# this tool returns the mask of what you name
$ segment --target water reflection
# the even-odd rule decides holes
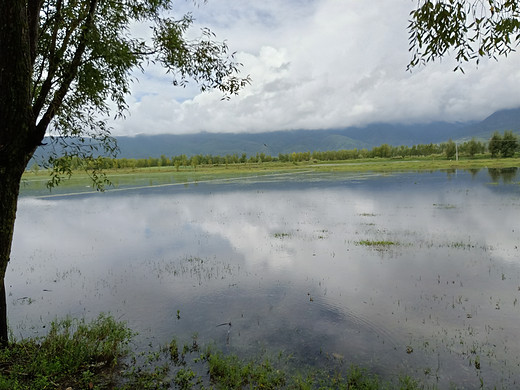
[[[494,182],[498,182],[501,178],[503,182],[503,183],[507,184],[512,183],[515,178],[516,178],[518,169],[517,167],[512,167],[508,168],[488,168],[488,171],[489,175],[493,181]]]
[[[15,335],[37,334],[50,319],[63,314],[94,316],[101,311],[110,311],[140,332],[142,344],[168,341],[174,335],[187,339],[196,331],[202,341],[214,340],[224,348],[248,354],[260,349],[287,350],[308,364],[325,355],[368,366],[385,376],[408,372],[444,387],[451,383],[471,387],[484,384],[509,387],[518,376],[520,345],[517,340],[520,304],[519,225],[519,186],[510,184],[489,185],[486,171],[450,173],[435,172],[423,174],[363,175],[315,174],[194,186],[176,186],[92,196],[66,197],[56,200],[25,198],[20,201],[13,253],[7,280],[10,319]],[[230,321],[231,327],[216,326]],[[473,364],[478,355],[480,369]]]

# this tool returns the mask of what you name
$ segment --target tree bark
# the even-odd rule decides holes
[[[0,348],[6,347],[8,343],[7,304],[5,290],[5,276],[10,257],[14,228],[21,177],[26,165],[25,159],[18,160],[18,164],[14,161],[6,166],[0,166]]]
[[[0,321],[0,347],[5,348],[8,344],[8,335],[7,312],[7,305],[5,287],[4,278],[0,282],[0,318],[5,318],[5,321]]]
[[[21,175],[25,167],[24,163],[8,167],[0,167],[0,347],[7,347],[8,339],[7,314],[7,306],[5,290],[5,275],[10,257],[11,247],[13,235]]]
[[[27,0],[0,0],[0,285],[0,347],[5,347],[8,342],[6,301],[5,296],[5,275],[10,257],[20,182],[22,174],[37,146],[34,138],[35,128],[35,122],[32,114],[31,99],[32,67],[31,55],[32,51],[28,19]]]

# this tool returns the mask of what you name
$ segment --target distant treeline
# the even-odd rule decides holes
[[[202,154],[190,156],[184,155],[169,157],[162,155],[158,158],[151,157],[144,159],[98,157],[95,161],[97,168],[103,169],[120,168],[137,168],[166,166],[183,167],[195,167],[201,165],[218,165],[271,162],[271,161],[288,162],[329,161],[339,161],[372,158],[391,158],[395,159],[415,157],[427,157],[453,159],[457,157],[464,157],[473,158],[478,155],[489,154],[493,157],[513,157],[519,146],[517,137],[510,130],[501,135],[496,131],[488,143],[474,139],[458,144],[451,140],[438,144],[422,144],[411,146],[394,146],[383,144],[370,150],[364,149],[337,150],[333,151],[296,152],[271,156],[264,153],[258,153],[252,157],[245,154],[228,154],[224,156],[216,156],[209,154]],[[84,162],[77,158],[71,157],[67,164],[70,169],[76,169],[84,167]]]

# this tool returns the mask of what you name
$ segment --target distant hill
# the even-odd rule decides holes
[[[202,133],[183,135],[140,135],[133,137],[117,137],[120,153],[119,158],[142,158],[166,156],[205,154],[220,155],[245,153],[249,156],[258,153],[263,153],[274,156],[284,153],[362,148],[371,148],[385,143],[396,146],[445,142],[450,139],[457,140],[467,140],[473,137],[488,140],[494,131],[512,130],[520,133],[520,108],[503,110],[494,113],[482,121],[458,123],[438,122],[427,124],[373,124],[363,127],[351,127],[338,129],[316,130],[302,130],[280,131],[251,134],[243,133]],[[45,154],[45,150],[41,150],[39,154]]]
[[[482,121],[474,124],[468,128],[472,137],[489,139],[494,131],[498,131],[511,130],[517,133],[520,132],[520,108],[515,109],[501,110],[494,113]]]

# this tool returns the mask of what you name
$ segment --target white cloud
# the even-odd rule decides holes
[[[483,61],[478,69],[470,63],[465,68],[466,74],[452,72],[455,63],[449,59],[407,72],[406,67],[409,60],[407,26],[409,13],[416,3],[409,0],[374,0],[370,2],[355,0],[296,0],[281,2],[272,0],[252,3],[235,0],[213,0],[192,10],[199,26],[208,26],[221,38],[225,38],[232,50],[237,50],[237,59],[244,64],[242,75],[251,75],[252,83],[240,95],[228,101],[221,101],[221,94],[214,92],[201,94],[194,84],[185,89],[172,87],[170,78],[159,67],[151,67],[145,75],[139,75],[140,82],[133,85],[133,95],[130,99],[130,114],[126,120],[115,123],[115,134],[217,132],[254,132],[292,129],[341,127],[379,122],[426,122],[434,120],[458,121],[481,119],[499,109],[520,106],[520,57],[515,55],[495,61]]]

